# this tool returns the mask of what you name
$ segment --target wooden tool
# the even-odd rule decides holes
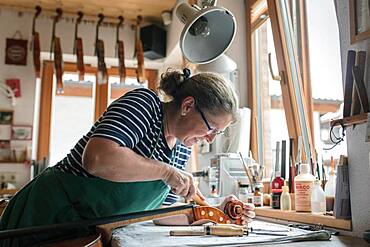
[[[136,26],[135,33],[136,31],[135,38],[135,52],[137,59],[137,63],[138,63],[136,72],[137,76],[137,81],[142,84],[143,83],[144,83],[146,79],[145,75],[144,60],[144,56],[142,43],[140,37],[140,26],[142,19],[142,17],[141,16],[137,16]]]
[[[79,75],[79,80],[82,81],[84,80],[85,69],[84,65],[83,52],[83,45],[82,38],[78,37],[78,26],[81,22],[83,17],[83,13],[80,11],[76,14],[78,14],[78,17],[76,21],[75,28],[74,42],[73,55],[74,53],[77,57],[77,68]]]
[[[104,41],[99,39],[99,28],[102,22],[103,22],[104,16],[103,14],[99,14],[98,17],[99,19],[97,23],[96,29],[95,48],[95,55],[97,56],[98,62],[98,67],[97,78],[98,84],[103,84],[107,83],[107,70],[105,61],[104,56],[105,56],[104,49]]]
[[[36,28],[36,20],[40,14],[41,12],[41,8],[40,6],[36,6],[36,10],[35,14],[33,18],[32,27],[32,39],[31,48],[33,52],[33,59],[35,71],[36,78],[40,78],[40,70],[41,66],[40,57],[40,41],[39,34],[40,33],[36,32],[35,26]]]
[[[357,65],[353,67],[352,71],[354,80],[355,89],[357,89],[353,91],[357,92],[358,97],[363,111],[365,113],[369,112],[369,105],[366,88],[364,84],[364,78],[366,59],[366,52],[364,51],[359,51],[357,54]]]
[[[77,239],[61,241],[52,243],[48,242],[50,245],[37,245],[40,246],[53,246],[57,247],[66,246],[109,246],[108,243],[110,242],[112,230],[119,227],[131,224],[175,215],[184,214],[188,215],[193,218],[194,221],[207,220],[219,224],[229,224],[233,222],[228,215],[216,208],[212,207],[187,205],[182,205],[184,206],[171,207],[132,213],[105,217],[101,217],[94,219],[88,219],[75,222],[69,222],[57,224],[39,226],[0,231],[0,239],[8,239],[20,237],[27,235],[70,230],[76,229],[76,231],[82,227],[91,229],[94,233],[90,237],[92,240],[90,244],[82,245],[82,241],[86,241],[86,238]],[[64,239],[68,239],[67,235]]]
[[[56,8],[56,15],[54,18],[52,31],[52,35],[50,51],[50,56],[54,51],[54,72],[56,76],[57,86],[57,94],[59,94],[63,93],[63,79],[62,81],[63,73],[63,64],[62,51],[60,42],[60,38],[56,37],[55,33],[56,25],[59,21],[61,17],[63,12],[59,7],[57,10]]]
[[[351,116],[353,116],[357,115],[361,113],[361,101],[359,92],[356,84],[355,82],[353,86],[352,97],[352,101]],[[364,51],[358,51],[356,57],[356,65],[359,69],[359,73],[360,73],[364,74],[361,72],[365,70],[366,56],[366,52]],[[349,72],[352,73],[352,80],[354,80],[353,75],[353,69],[356,67],[354,66],[353,66],[351,71]],[[352,126],[355,127],[355,125]]]
[[[121,15],[117,18],[119,19],[119,23],[117,24],[116,35],[116,53],[118,58],[119,64],[118,68],[119,70],[120,79],[120,83],[124,83],[125,82],[126,74],[125,60],[124,51],[124,43],[119,38],[119,30],[123,24],[124,19]]]
[[[348,117],[351,115],[352,99],[353,81],[353,77],[352,70],[355,65],[356,56],[356,52],[352,50],[349,50],[347,54],[347,64],[345,81],[344,100],[343,117]]]

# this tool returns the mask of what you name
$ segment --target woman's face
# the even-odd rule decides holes
[[[193,96],[185,98],[181,107],[178,120],[176,126],[175,134],[177,139],[179,139],[184,145],[189,147],[200,141],[205,140],[209,143],[213,142],[217,134],[221,132],[227,128],[232,121],[232,116],[229,114],[223,114],[213,115],[196,107],[195,102]]]

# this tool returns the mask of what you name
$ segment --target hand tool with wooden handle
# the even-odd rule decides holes
[[[248,230],[246,229],[247,228],[228,225],[213,225],[209,226],[204,226],[204,228],[194,228],[187,230],[176,230],[170,231],[170,235],[173,236],[200,236],[209,235],[225,237],[237,236],[241,236],[248,235]]]

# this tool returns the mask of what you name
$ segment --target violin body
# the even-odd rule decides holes
[[[79,80],[82,81],[84,80],[85,71],[83,55],[83,46],[82,39],[80,38],[76,38],[75,41],[76,52],[77,60],[77,68],[79,75]]]
[[[144,61],[144,57],[143,46],[140,37],[140,23],[142,19],[142,17],[138,15],[137,20],[136,30],[135,51],[137,59],[137,63],[138,63],[136,71],[137,77],[137,81],[142,84],[143,83],[144,83],[146,79],[145,74]]]
[[[119,68],[120,82],[123,83],[125,82],[126,76],[125,58],[124,55],[124,45],[123,41],[117,41],[117,50],[119,62]]]
[[[32,47],[33,53],[33,58],[34,66],[35,70],[36,78],[40,78],[40,71],[41,67],[40,56],[40,43],[39,34],[38,32],[34,32],[33,35]]]
[[[63,87],[63,79],[62,81],[63,73],[63,65],[62,52],[60,42],[60,38],[56,37],[54,39],[54,66],[57,84],[57,94],[62,94],[64,90]]]
[[[98,84],[102,84],[107,83],[107,71],[106,64],[104,58],[104,42],[100,39],[96,41],[96,49],[98,61]]]

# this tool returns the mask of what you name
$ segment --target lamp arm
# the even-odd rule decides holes
[[[215,6],[217,5],[217,0],[201,0],[201,8],[203,8]]]

